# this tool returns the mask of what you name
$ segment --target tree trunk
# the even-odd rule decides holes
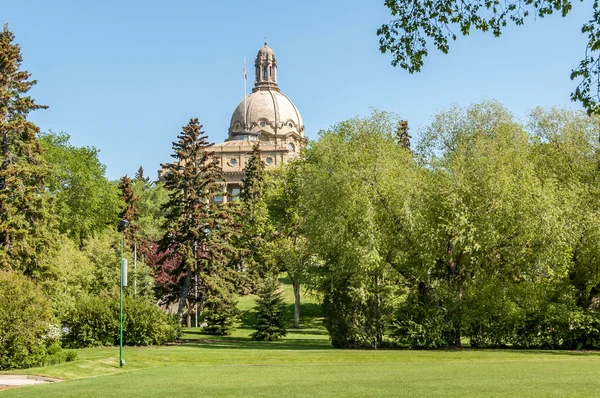
[[[191,276],[191,272],[188,270],[186,270],[186,274],[182,288],[180,298],[178,309],[178,315],[181,321],[183,318],[183,316],[185,308],[187,301]]]
[[[191,328],[191,316],[189,312],[189,310],[186,316],[186,326],[189,328]]]
[[[382,319],[381,308],[382,302],[381,304],[380,285],[380,277],[378,273],[375,277],[376,301],[376,346],[373,348],[376,348],[381,345],[383,338],[383,332]]]
[[[296,278],[292,278],[293,287],[295,300],[294,313],[294,328],[299,328],[300,312],[300,279],[301,278],[297,277]]]

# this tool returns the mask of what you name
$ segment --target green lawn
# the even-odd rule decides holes
[[[232,336],[217,338],[186,330],[184,337],[195,342],[172,346],[124,348],[125,369],[118,368],[118,348],[103,348],[78,350],[78,359],[74,362],[23,371],[17,373],[39,374],[65,379],[65,382],[0,391],[0,397],[178,397],[243,397],[264,396],[273,397],[320,396],[361,397],[381,396],[450,397],[510,396],[529,397],[589,397],[600,396],[600,353],[540,351],[491,350],[412,351],[404,350],[337,350],[331,348],[326,333],[318,325],[318,307],[308,299],[306,303],[306,315],[302,320],[304,329],[290,333],[285,340],[278,342],[254,342],[249,339],[251,314],[244,314],[245,324]],[[252,308],[252,298],[242,298],[240,307],[244,312]]]

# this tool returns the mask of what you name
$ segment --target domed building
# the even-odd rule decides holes
[[[216,200],[226,202],[238,195],[240,191],[244,168],[254,145],[259,143],[263,160],[268,168],[274,168],[286,163],[299,155],[300,150],[307,142],[304,131],[304,125],[299,111],[290,99],[280,91],[277,81],[277,63],[274,53],[266,44],[259,50],[255,62],[255,83],[251,93],[240,102],[233,113],[228,130],[228,138],[225,142],[214,145],[215,156],[220,162],[226,182],[226,196]]]

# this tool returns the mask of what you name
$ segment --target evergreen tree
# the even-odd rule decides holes
[[[45,252],[51,239],[51,220],[49,196],[45,186],[50,170],[43,162],[41,146],[37,138],[39,128],[26,118],[30,111],[48,107],[36,104],[32,97],[25,95],[37,81],[31,80],[28,72],[20,70],[22,59],[19,45],[13,43],[14,36],[6,24],[0,35],[0,269],[14,269],[32,275],[37,267],[40,255]]]
[[[273,277],[269,277],[264,280],[262,285],[259,289],[257,303],[255,310],[257,317],[257,322],[255,326],[256,331],[252,335],[253,340],[260,340],[273,341],[278,340],[287,334],[285,323],[286,313],[286,305],[282,298],[277,279]]]
[[[255,144],[245,168],[240,195],[241,207],[240,205],[241,221],[243,231],[241,241],[237,244],[241,249],[242,269],[248,269],[252,275],[264,277],[270,272],[271,262],[267,255],[266,240],[270,231],[268,208],[264,198],[265,188],[265,164],[261,157],[260,145]]]
[[[136,203],[138,199],[133,190],[133,180],[127,176],[123,176],[120,180],[118,186],[121,192],[121,198],[126,205],[120,215],[120,218],[129,221],[130,225],[125,231],[124,234],[127,243],[131,245],[136,242],[136,236],[137,226],[135,222],[137,215],[137,210]]]
[[[178,314],[182,318],[188,301],[198,302],[201,311],[208,298],[215,296],[215,290],[224,289],[226,294],[231,288],[231,270],[228,268],[233,249],[229,243],[233,229],[231,218],[223,207],[214,204],[211,199],[222,194],[222,172],[214,156],[214,152],[208,151],[211,146],[197,119],[191,119],[173,144],[175,162],[163,165],[165,172],[165,187],[168,191],[169,200],[163,207],[165,214],[164,234],[160,246],[161,251],[168,253],[167,258],[178,257],[179,263],[172,269],[173,281],[177,281],[179,301]]]
[[[144,182],[145,185],[149,185],[150,183],[150,178],[145,176],[143,166],[140,165],[139,169],[136,172],[134,177],[134,181],[139,181]]]
[[[242,188],[240,194],[240,199],[244,204],[253,205],[259,203],[263,197],[265,180],[264,182],[265,164],[261,157],[261,153],[259,144],[254,144],[252,151],[244,170],[244,176],[242,179]]]
[[[398,144],[405,148],[410,150],[410,138],[413,138],[408,133],[409,128],[408,123],[408,121],[404,120],[400,120],[397,127],[396,132],[396,139]]]
[[[218,335],[229,335],[238,325],[240,312],[237,307],[237,300],[235,300],[230,287],[223,287],[212,293],[208,298],[205,304],[205,316],[204,320],[207,325],[203,330],[204,333]]]

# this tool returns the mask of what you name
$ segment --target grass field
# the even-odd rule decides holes
[[[281,342],[254,342],[249,339],[252,318],[249,311],[253,304],[252,297],[239,300],[245,325],[233,335],[217,338],[200,334],[192,329],[185,332],[184,337],[188,343],[170,346],[124,349],[125,369],[118,368],[118,348],[102,348],[78,350],[78,359],[74,362],[16,372],[62,378],[64,382],[0,391],[0,398],[17,397],[246,397],[322,397],[375,397],[379,396],[452,397],[508,396],[529,397],[600,397],[600,353],[552,351],[479,350],[416,351],[400,350],[337,350],[331,348],[326,333],[318,324],[318,306],[308,298],[303,307],[302,329],[292,332]],[[291,286],[285,285],[286,301],[291,302]]]

